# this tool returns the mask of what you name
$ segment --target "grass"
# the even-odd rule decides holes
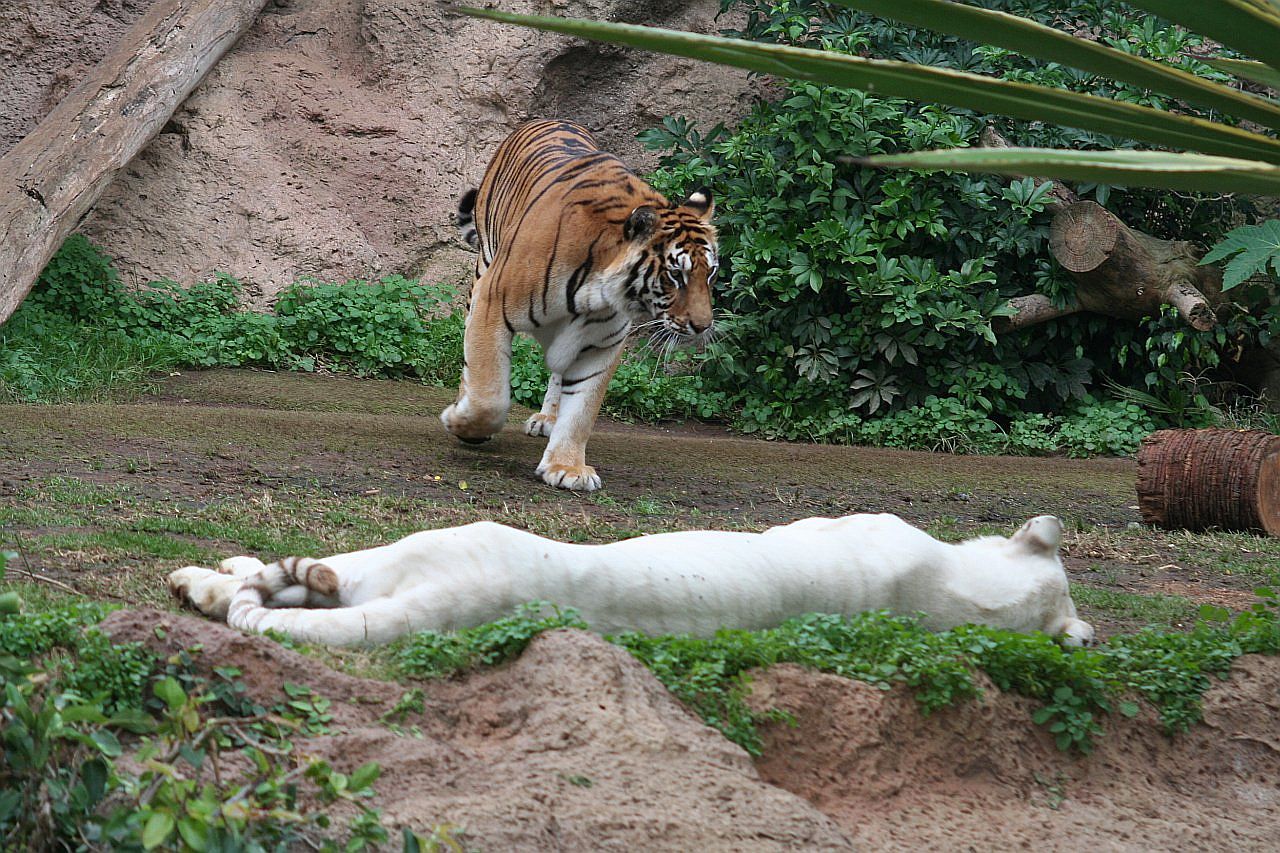
[[[121,332],[63,323],[55,330],[17,320],[0,327],[0,402],[39,403],[56,404],[78,402],[98,402],[136,398],[156,386],[155,374],[178,363],[178,354],[173,347],[156,340],[137,340]]]
[[[1090,613],[1104,614],[1113,619],[1141,624],[1168,627],[1184,627],[1194,622],[1199,607],[1186,597],[1158,594],[1138,594],[1078,584],[1072,588],[1072,594],[1078,608]]]

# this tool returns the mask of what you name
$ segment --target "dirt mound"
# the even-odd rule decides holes
[[[1183,736],[1165,737],[1149,710],[1132,720],[1115,717],[1090,758],[1068,757],[1029,718],[1036,704],[984,684],[983,698],[924,717],[905,688],[887,690],[786,664],[756,675],[751,701],[759,708],[785,708],[797,722],[766,727],[764,756],[753,765],[745,753],[691,716],[628,654],[591,634],[564,630],[541,635],[514,663],[451,681],[424,683],[425,711],[407,715],[397,730],[379,721],[404,693],[402,686],[344,676],[261,637],[249,637],[200,619],[153,610],[113,613],[102,626],[118,640],[141,640],[162,654],[201,644],[203,666],[238,665],[252,697],[270,705],[286,681],[307,684],[332,701],[336,734],[309,742],[315,752],[346,771],[370,760],[383,765],[378,804],[389,821],[422,829],[446,822],[465,827],[467,845],[482,849],[663,849],[682,850],[961,849],[1277,849],[1280,832],[1280,658],[1245,657],[1205,697],[1205,722]]]
[[[751,700],[757,708],[780,707],[795,715],[797,726],[773,725],[766,731],[764,757],[756,763],[764,779],[802,796],[838,822],[859,845],[874,849],[1010,849],[1032,847],[1038,850],[1121,849],[1276,849],[1280,836],[1280,659],[1247,656],[1238,661],[1228,681],[1215,685],[1205,697],[1205,723],[1174,739],[1164,736],[1147,710],[1134,719],[1112,718],[1092,757],[1072,758],[1057,750],[1046,732],[1028,722],[1036,703],[984,684],[984,698],[923,717],[911,695],[783,664],[757,676]]]
[[[462,826],[468,850],[846,850],[850,843],[832,821],[798,797],[761,781],[748,756],[684,710],[645,668],[621,650],[590,634],[563,630],[539,636],[516,662],[455,681],[425,683],[424,712],[407,714],[396,731],[378,721],[404,692],[401,686],[344,676],[261,637],[248,637],[201,619],[157,611],[127,611],[111,614],[102,627],[118,641],[142,641],[162,655],[200,644],[202,666],[239,666],[250,696],[267,703],[278,701],[283,681],[307,684],[332,702],[335,735],[309,740],[309,750],[345,771],[372,760],[382,765],[378,802],[388,823],[427,829],[442,822]]]

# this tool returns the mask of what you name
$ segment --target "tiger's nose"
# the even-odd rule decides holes
[[[701,334],[711,327],[713,321],[709,320],[704,321],[696,320],[691,318],[688,322],[691,329],[694,334]]]

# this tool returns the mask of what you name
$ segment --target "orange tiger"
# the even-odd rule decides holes
[[[601,478],[586,461],[585,448],[627,336],[636,324],[653,325],[687,342],[706,336],[712,326],[712,289],[718,265],[712,193],[701,188],[674,205],[635,175],[619,158],[599,149],[587,130],[569,121],[539,120],[521,125],[500,145],[479,186],[462,196],[457,220],[464,237],[479,253],[466,321],[463,374],[457,400],[440,414],[447,431],[466,442],[483,442],[503,428],[510,405],[510,357],[513,334],[524,331],[540,341],[551,376],[540,412],[524,424],[527,435],[550,437],[537,472],[549,485],[581,491],[598,490]]]

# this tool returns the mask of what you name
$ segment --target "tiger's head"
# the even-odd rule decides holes
[[[681,204],[662,206],[646,205],[635,208],[624,222],[622,236],[639,250],[630,266],[626,287],[626,294],[632,314],[659,321],[663,329],[688,338],[700,337],[708,333],[713,326],[712,291],[718,266],[717,236],[712,221],[714,204],[710,190],[703,188],[693,192]]]

